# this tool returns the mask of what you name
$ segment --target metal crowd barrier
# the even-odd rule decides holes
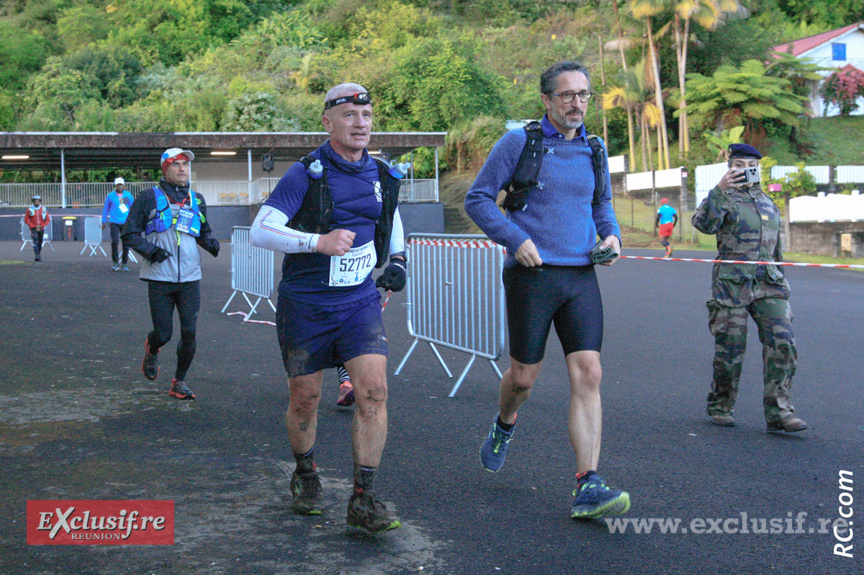
[[[103,256],[108,256],[101,246],[102,240],[101,216],[88,216],[84,218],[85,244],[80,254],[81,256],[89,247],[90,251],[88,257],[95,255],[97,249],[102,252]]]
[[[450,392],[448,397],[454,397],[477,357],[487,359],[500,380],[502,375],[495,362],[501,356],[505,343],[505,300],[501,275],[505,249],[481,235],[411,234],[407,238],[408,261],[407,318],[408,333],[415,339],[394,374],[398,375],[420,341],[427,341],[448,377],[452,375],[435,345],[439,345],[472,355]]]
[[[24,216],[22,216],[20,221],[22,245],[19,251],[22,251],[27,244],[33,244],[30,227],[25,222]],[[53,247],[52,243],[53,237],[53,221],[51,221],[44,231],[42,247],[49,246],[52,251],[56,251]]]
[[[277,310],[269,298],[273,289],[274,281],[274,251],[250,245],[250,227],[233,227],[231,242],[232,250],[232,268],[231,281],[233,292],[220,313],[224,313],[235,296],[239,292],[250,306],[251,310],[243,321],[247,321],[256,311],[257,306],[263,298],[269,303],[274,312]],[[248,295],[258,296],[254,304],[250,301]]]

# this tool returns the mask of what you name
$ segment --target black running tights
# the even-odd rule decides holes
[[[177,348],[177,364],[175,376],[176,380],[185,380],[186,373],[193,360],[196,349],[196,337],[197,319],[200,306],[200,292],[199,281],[181,283],[150,281],[148,285],[148,291],[151,316],[154,328],[147,336],[150,350],[156,352],[171,339],[173,331],[173,317],[175,306],[179,314],[181,339]]]

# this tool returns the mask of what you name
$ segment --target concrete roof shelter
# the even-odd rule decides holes
[[[264,154],[272,154],[274,161],[295,161],[321,145],[330,136],[325,132],[182,132],[148,133],[86,132],[0,132],[0,171],[60,171],[108,168],[156,168],[155,158],[169,147],[182,147],[194,151],[196,162],[241,162],[249,164],[260,162]],[[408,153],[417,148],[444,146],[446,132],[373,132],[369,149],[394,157]]]

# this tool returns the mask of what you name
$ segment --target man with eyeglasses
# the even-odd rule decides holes
[[[569,375],[570,395],[568,422],[569,438],[576,457],[576,491],[570,514],[575,519],[621,514],[630,509],[629,493],[608,487],[597,471],[600,451],[602,411],[600,393],[601,372],[600,355],[603,332],[603,313],[601,296],[590,254],[595,247],[615,251],[605,265],[611,265],[621,252],[620,232],[611,203],[611,189],[605,148],[601,159],[605,166],[602,185],[595,190],[594,156],[583,121],[592,95],[588,70],[580,63],[564,60],[553,65],[540,76],[540,92],[546,114],[542,120],[542,162],[534,185],[529,189],[523,207],[502,213],[495,204],[500,190],[508,188],[529,135],[522,129],[510,130],[496,144],[465,198],[465,210],[488,236],[508,250],[503,273],[509,329],[511,364],[500,382],[499,411],[480,450],[481,463],[488,471],[497,472],[502,468],[516,422],[517,410],[527,399],[541,369],[547,338],[553,322],[564,351]]]
[[[290,484],[295,514],[318,515],[322,513],[321,483],[313,456],[323,371],[343,364],[354,386],[355,408],[352,432],[354,467],[354,489],[348,504],[347,523],[375,533],[400,527],[400,522],[373,493],[373,480],[383,452],[387,433],[387,385],[386,374],[387,344],[377,287],[398,291],[405,287],[406,267],[402,226],[397,207],[400,176],[386,162],[371,157],[366,149],[371,136],[373,113],[369,93],[359,84],[345,83],[332,88],[325,97],[322,122],[330,137],[322,146],[288,169],[262,207],[249,232],[252,244],[285,254],[277,308],[277,333],[290,390],[290,400],[286,418],[289,439],[296,464]],[[389,254],[390,263],[375,283],[371,271],[385,263]]]

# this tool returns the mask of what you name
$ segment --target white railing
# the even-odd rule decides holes
[[[439,198],[438,181],[435,179],[404,179],[401,184],[399,198],[399,202],[410,203],[433,203],[438,202]]]
[[[250,204],[250,193],[251,183],[246,181],[193,181],[192,185],[192,189],[203,196],[207,205],[246,205]]]
[[[830,166],[805,166],[805,170],[813,176],[816,184],[826,184],[830,183]],[[794,173],[798,171],[798,166],[778,166],[771,167],[771,178],[775,180],[781,180],[791,173]]]
[[[272,192],[280,178],[262,178],[252,181],[250,189],[250,199],[251,203],[256,204],[260,203],[266,200]]]
[[[410,234],[405,242],[408,251],[407,316],[408,333],[415,339],[394,373],[399,374],[421,340],[429,344],[448,377],[452,374],[438,351],[436,345],[471,354],[470,359],[449,393],[449,397],[454,397],[477,357],[486,358],[500,380],[501,374],[495,362],[501,355],[505,344],[505,306],[503,285],[500,279],[504,258],[504,249],[484,236],[474,235]]]
[[[276,309],[269,299],[274,287],[274,252],[269,250],[251,245],[249,237],[251,228],[235,226],[232,231],[231,245],[232,253],[231,286],[233,291],[220,313],[225,313],[237,293],[240,293],[250,307],[249,313],[245,315],[244,321],[249,321],[250,317],[257,312],[256,308],[262,299],[266,300],[275,313]],[[249,295],[257,297],[254,303],[249,299]]]
[[[790,200],[790,222],[808,222],[860,221],[864,219],[864,196],[858,190],[854,190],[851,195],[839,194],[828,194],[820,193],[816,196],[801,196]]]
[[[625,175],[625,186],[627,191],[648,190],[658,188],[680,187],[682,182],[682,170],[680,167],[666,170],[661,170],[629,174]]]
[[[859,184],[864,184],[864,166],[857,165],[859,166],[838,166],[836,169],[836,182],[840,184],[852,183]]]

